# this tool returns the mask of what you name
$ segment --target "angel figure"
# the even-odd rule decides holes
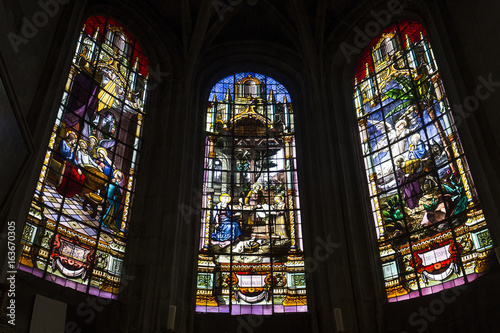
[[[400,155],[406,151],[406,142],[405,138],[414,130],[419,126],[416,118],[410,118],[409,121],[405,118],[401,118],[395,123],[394,127],[389,123],[385,121],[368,120],[368,122],[374,126],[379,131],[383,134],[380,140],[376,144],[372,151],[376,151],[373,156],[374,159],[381,154],[386,153],[391,149],[393,157],[395,157]]]

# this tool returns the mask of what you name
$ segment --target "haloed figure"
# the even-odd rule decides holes
[[[104,148],[101,147],[97,149],[97,154],[99,158],[97,163],[101,166],[102,169],[105,176],[107,176],[107,179],[110,179],[113,173],[114,166],[112,161],[111,160],[108,156],[108,151]]]
[[[421,170],[420,165],[420,160],[416,159],[406,161],[401,157],[396,160],[397,170],[396,168],[396,174],[399,185],[402,186],[403,192],[403,196],[407,207],[411,210],[413,215],[415,209],[419,206],[419,201],[423,194],[419,182],[418,175]]]
[[[231,196],[226,193],[219,196],[220,202],[216,206],[214,210],[214,216],[213,221],[215,225],[215,229],[211,236],[212,240],[212,244],[218,245],[223,248],[231,244],[239,238],[242,234],[239,223],[233,214],[228,204],[231,200]]]
[[[120,231],[121,221],[122,220],[123,208],[121,204],[123,196],[123,192],[124,178],[123,173],[119,170],[115,170],[113,177],[107,187],[106,196],[107,206],[106,210],[102,215],[100,219],[100,223],[104,226],[116,231]]]
[[[413,159],[422,159],[426,153],[426,150],[425,145],[421,138],[420,134],[416,133],[417,134],[412,135],[410,140],[411,142],[409,149],[408,157],[410,160]]]
[[[85,140],[79,140],[76,155],[76,162],[81,168],[90,167],[94,167],[99,169],[100,167],[91,157],[88,153],[88,146]]]
[[[94,159],[98,159],[97,151],[98,147],[98,141],[97,137],[93,136],[91,136],[89,137],[88,150],[88,154]]]
[[[77,140],[76,134],[72,131],[68,131],[64,140],[62,140],[53,158],[62,163],[65,163],[64,176],[61,183],[56,189],[60,194],[64,195],[68,198],[72,197],[77,194],[79,194],[82,189],[85,182],[85,176],[76,164],[75,148]]]
[[[251,206],[255,211],[251,213],[248,219],[248,224],[252,224],[259,223],[266,215],[262,212],[256,210],[260,209],[265,202],[264,196],[262,190],[262,185],[259,183],[254,183],[252,186],[252,190],[248,193],[245,199],[245,204]]]

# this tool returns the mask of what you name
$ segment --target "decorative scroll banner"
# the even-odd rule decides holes
[[[235,299],[238,303],[240,299],[241,299],[249,303],[255,303],[260,301],[265,298],[266,301],[269,300],[269,295],[268,291],[264,290],[262,290],[256,295],[249,296],[244,294],[239,290],[235,292]]]
[[[451,254],[450,253],[449,249],[451,245],[452,244],[449,244],[442,247],[421,254],[417,254],[421,259],[422,260],[422,264],[424,267],[427,266],[434,265],[435,263],[445,261],[449,259]]]
[[[459,269],[455,262],[458,254],[457,244],[451,240],[441,244],[442,246],[426,251],[419,250],[414,253],[414,257],[417,270],[421,273],[422,279],[426,284],[428,280],[443,281],[454,273],[458,273]]]
[[[425,284],[426,282],[427,284],[427,280],[431,280],[440,281],[444,280],[448,277],[454,273],[458,273],[458,269],[457,265],[454,264],[456,263],[451,263],[449,267],[443,272],[439,274],[432,274],[426,271],[422,271],[422,278]]]
[[[267,275],[247,275],[237,274],[238,278],[238,284],[240,288],[260,288],[264,287],[265,283],[265,279]]]
[[[57,269],[64,275],[68,277],[74,278],[78,278],[80,275],[82,279],[84,279],[86,274],[86,270],[84,266],[78,269],[74,270],[67,269],[62,263],[60,259],[61,258],[55,258],[53,261],[52,265],[52,269],[55,271]]]
[[[235,293],[235,299],[238,303],[240,299],[246,302],[251,303],[255,303],[260,301],[264,299],[267,301],[269,299],[269,295],[268,291],[264,289],[265,284],[266,286],[265,280],[267,275],[257,275],[241,274],[237,274],[238,278],[238,285],[239,289]]]
[[[91,264],[94,262],[95,258],[94,256],[95,250],[88,246],[81,243],[76,239],[70,239],[60,235],[56,234],[54,238],[54,246],[52,255],[52,268],[54,271],[58,269],[65,277],[75,278],[80,276],[83,280],[91,268]]]

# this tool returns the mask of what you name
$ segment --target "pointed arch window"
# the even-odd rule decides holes
[[[297,312],[307,312],[307,306],[299,197],[297,182],[293,110],[289,94],[283,85],[265,75],[246,72],[228,76],[216,84],[211,91],[206,116],[206,140],[202,214],[197,280],[196,311],[226,313],[237,315],[250,313],[269,315],[274,313]]]
[[[436,292],[472,281],[490,267],[493,245],[461,144],[440,74],[426,30],[417,21],[403,21],[389,27],[374,39],[359,59],[354,81],[354,97],[374,219],[374,225],[380,253],[388,301],[398,301]]]
[[[81,31],[58,113],[55,122],[22,236],[23,250],[19,265],[19,269],[76,290],[108,298],[115,298],[119,291],[139,157],[140,140],[145,113],[144,108],[147,86],[148,62],[139,45],[125,28],[115,20],[99,15],[87,19]]]

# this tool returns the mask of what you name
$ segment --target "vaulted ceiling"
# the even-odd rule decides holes
[[[136,4],[137,9],[153,13],[156,17],[151,17],[150,22],[160,31],[166,28],[175,35],[180,42],[185,52],[189,53],[194,40],[204,40],[203,48],[207,50],[211,47],[231,42],[260,41],[273,43],[288,48],[293,52],[300,51],[301,47],[296,43],[314,43],[319,48],[336,29],[351,25],[346,18],[347,14],[364,3],[369,5],[370,1],[339,0],[321,0],[315,1],[305,0],[176,0],[145,0]]]

